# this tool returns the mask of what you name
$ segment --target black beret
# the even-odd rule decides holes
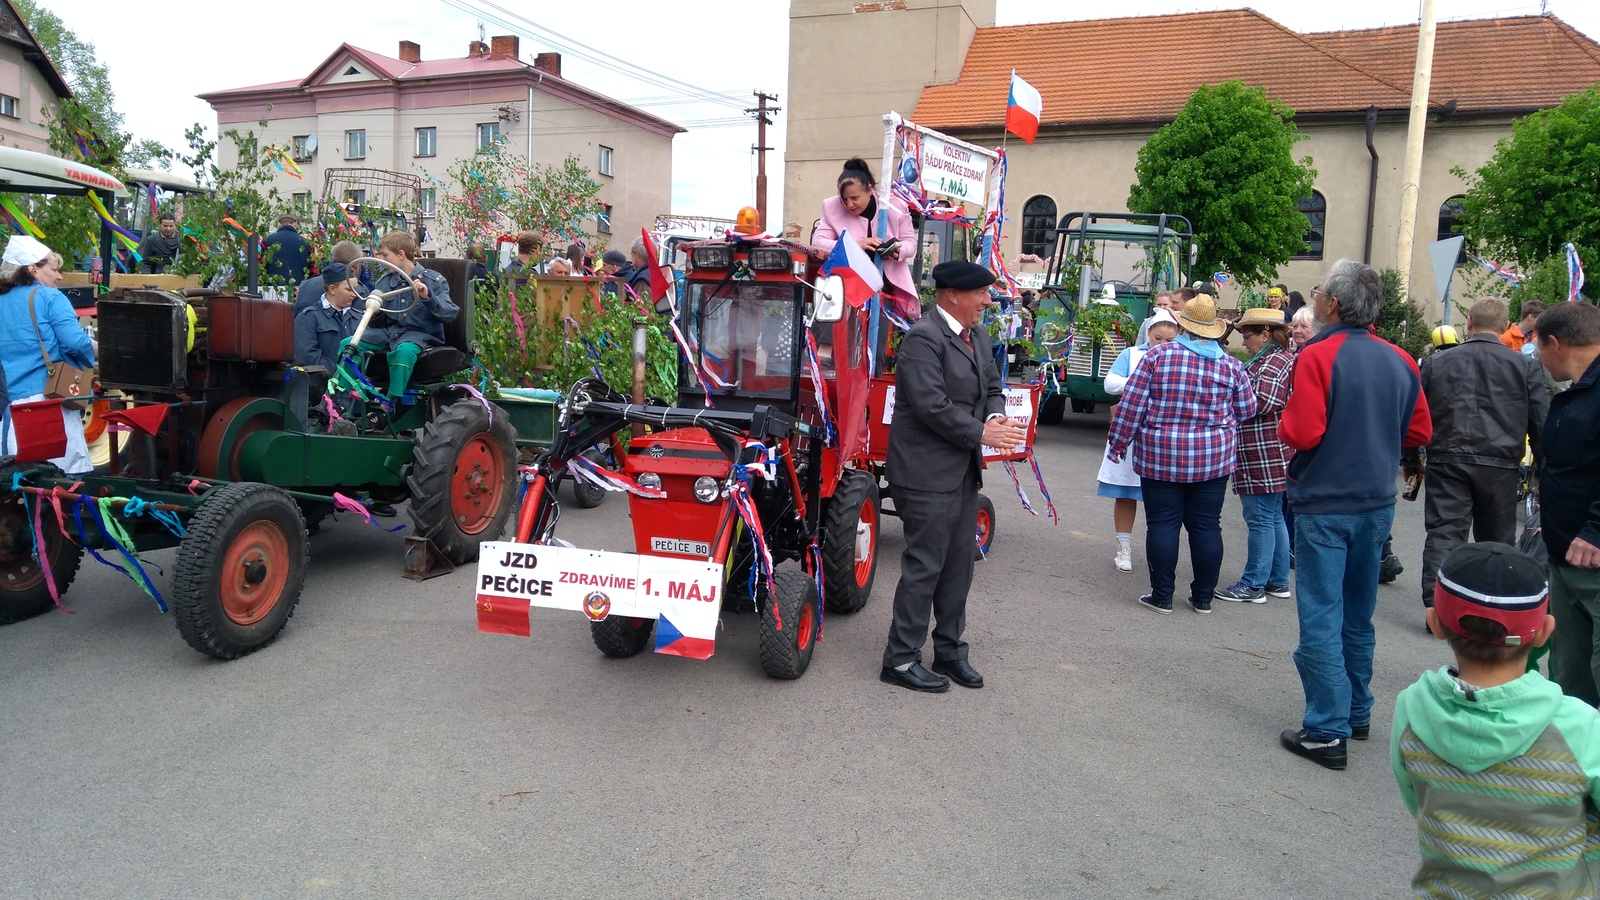
[[[995,276],[987,269],[974,263],[956,260],[951,260],[934,266],[932,273],[936,288],[946,288],[960,290],[970,290],[986,287],[996,282]]]

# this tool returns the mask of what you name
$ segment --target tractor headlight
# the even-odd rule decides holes
[[[662,481],[660,475],[655,473],[647,472],[638,476],[636,481],[639,486],[650,490],[660,490],[662,486]]]
[[[701,476],[694,482],[693,489],[696,499],[703,503],[712,503],[719,497],[720,488],[716,480],[708,476]]]
[[[732,265],[732,250],[729,245],[718,245],[702,246],[691,248],[691,261],[694,268],[699,269],[726,269]]]
[[[779,247],[763,247],[751,250],[749,254],[749,262],[752,269],[758,271],[784,271],[788,269],[791,261],[790,253],[787,249]]]

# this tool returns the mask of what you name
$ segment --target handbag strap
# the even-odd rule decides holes
[[[29,312],[39,345],[42,359],[47,371],[53,363],[49,356],[45,347],[35,313],[34,298],[37,291],[37,286],[30,291],[28,298]]]

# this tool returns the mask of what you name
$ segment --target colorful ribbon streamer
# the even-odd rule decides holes
[[[613,492],[623,492],[647,499],[663,499],[668,496],[663,489],[645,487],[629,476],[606,469],[586,457],[578,456],[568,461],[566,465],[568,470],[577,481]]]
[[[1581,300],[1581,291],[1585,283],[1584,271],[1577,251],[1574,244],[1570,242],[1565,244],[1569,282],[1568,302],[1577,302]]]
[[[339,492],[332,494],[335,509],[354,513],[364,519],[367,523],[390,533],[398,532],[406,526],[401,524],[391,528],[386,528],[375,521],[370,509],[366,505]]]

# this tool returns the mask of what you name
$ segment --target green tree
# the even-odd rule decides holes
[[[492,243],[497,236],[530,229],[560,240],[576,241],[589,238],[583,226],[604,209],[597,196],[600,187],[576,156],[568,156],[559,166],[539,165],[528,168],[524,161],[492,145],[454,163],[446,172],[451,188],[439,201],[440,221],[453,223],[455,241],[464,246],[469,241]]]
[[[206,193],[189,195],[185,200],[180,251],[173,272],[198,275],[206,286],[244,287],[246,279],[245,253],[250,233],[265,238],[281,214],[289,210],[289,202],[274,185],[276,171],[255,131],[226,130],[221,137],[235,145],[238,163],[231,169],[220,168],[215,161],[217,142],[206,139],[203,127],[197,124],[188,129],[189,152],[178,157],[193,169],[196,183],[214,188]],[[262,272],[270,259],[270,254],[261,260]],[[257,125],[264,129],[268,122],[262,121]],[[263,273],[262,282],[271,282]]]
[[[1294,144],[1305,137],[1294,129],[1292,110],[1282,102],[1268,97],[1264,89],[1233,80],[1214,86],[1202,86],[1190,98],[1174,121],[1158,130],[1139,151],[1136,167],[1137,182],[1130,188],[1128,207],[1133,212],[1182,214],[1190,220],[1200,244],[1196,274],[1227,270],[1245,287],[1264,284],[1275,277],[1277,268],[1306,247],[1307,222],[1297,203],[1310,195],[1316,173],[1309,158],[1293,159]]]
[[[1470,246],[1494,259],[1530,270],[1560,256],[1564,273],[1564,245],[1571,241],[1591,267],[1600,256],[1600,89],[1599,85],[1566,98],[1559,106],[1534,113],[1514,124],[1510,138],[1498,141],[1494,157],[1470,175],[1458,166],[1452,171],[1469,185],[1459,225]],[[1599,278],[1590,280],[1582,293],[1589,300],[1600,298]],[[1563,276],[1560,295],[1564,300],[1566,284]]]
[[[73,98],[88,118],[107,131],[121,132],[124,117],[116,111],[108,68],[98,60],[93,44],[82,41],[54,12],[41,6],[35,0],[14,0],[13,5],[74,93]]]
[[[1382,288],[1379,314],[1375,329],[1379,336],[1401,347],[1414,358],[1421,358],[1431,347],[1429,327],[1424,318],[1422,309],[1405,294],[1398,269],[1388,268],[1380,271]]]

